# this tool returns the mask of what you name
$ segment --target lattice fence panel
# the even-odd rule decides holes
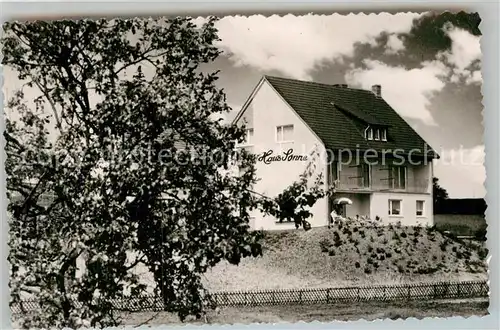
[[[206,300],[218,306],[255,306],[278,305],[310,304],[351,303],[358,301],[374,301],[434,299],[488,297],[489,288],[486,282],[461,282],[451,283],[443,282],[439,283],[413,284],[390,286],[375,286],[313,289],[256,291],[240,292],[220,292],[211,294]],[[164,310],[163,300],[159,297],[151,296],[131,297],[113,300],[111,303],[116,310],[131,311],[160,311]],[[41,308],[36,300],[22,301],[22,309],[20,303],[12,304],[11,311],[15,314],[32,312]]]

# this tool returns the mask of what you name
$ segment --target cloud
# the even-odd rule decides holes
[[[486,193],[484,183],[486,179],[486,172],[484,164],[485,154],[484,145],[480,145],[470,149],[461,148],[449,150],[443,150],[440,154],[441,158],[435,162],[434,171],[434,175],[439,178],[441,185],[447,190],[451,197],[484,197]]]
[[[341,15],[337,14],[320,16],[311,14],[300,16],[293,15],[279,16],[275,15],[268,17],[257,15],[247,17],[241,16],[224,17],[216,23],[221,40],[219,45],[236,65],[248,65],[263,70],[269,71],[276,70],[298,79],[312,79],[309,73],[317,65],[325,61],[341,61],[344,56],[350,57],[354,55],[356,44],[360,43],[377,44],[377,38],[381,33],[398,34],[410,31],[414,19],[423,15],[416,13],[402,13],[395,15],[384,13],[367,15],[359,14]]]
[[[439,92],[444,88],[446,83],[457,83],[474,84],[483,82],[480,67],[481,52],[480,45],[480,38],[462,29],[446,24],[443,28],[451,40],[451,49],[437,53],[435,60],[423,62],[418,68],[408,69],[402,66],[391,66],[375,60],[364,60],[364,68],[353,68],[347,73],[345,78],[348,83],[368,89],[374,84],[380,84],[383,88],[383,98],[404,117],[418,119],[431,126],[436,124],[428,107],[434,94]],[[388,39],[386,46],[386,53],[393,53],[402,51],[404,47],[403,41],[395,34],[391,34]]]
[[[400,36],[396,34],[390,34],[386,43],[386,47],[384,53],[389,55],[393,54],[397,54],[405,49],[404,43]]]
[[[408,69],[402,66],[391,66],[376,60],[364,60],[364,68],[355,68],[348,72],[345,77],[347,83],[351,85],[360,87],[364,89],[370,89],[372,85],[378,84],[382,86],[382,96],[401,116],[409,118],[418,119],[429,125],[434,125],[436,124],[428,107],[433,94],[440,91],[444,88],[445,84],[440,77],[447,74],[447,68],[441,63],[436,61],[428,62],[424,62],[420,68]]]
[[[451,39],[451,49],[438,53],[437,58],[444,61],[453,68],[452,75],[449,79],[453,82],[457,82],[464,78],[466,84],[478,83],[482,83],[481,68],[480,61],[482,57],[480,43],[480,37],[476,36],[465,30],[455,27],[450,24],[446,24],[443,28],[448,37]]]

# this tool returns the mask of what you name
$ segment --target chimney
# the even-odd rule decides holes
[[[380,98],[381,96],[381,85],[373,85],[372,88],[372,92],[374,93],[376,97]]]

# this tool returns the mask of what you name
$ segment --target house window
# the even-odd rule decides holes
[[[370,187],[370,165],[368,164],[361,164],[359,168],[358,167],[359,174],[358,172],[361,181],[360,184],[360,186],[366,188]]]
[[[286,125],[282,126],[277,126],[276,131],[276,141],[280,143],[291,142],[293,141],[293,125]]]
[[[383,141],[387,141],[387,131],[386,129],[382,129],[381,132],[381,140]]]
[[[246,134],[245,139],[243,143],[243,145],[248,145],[246,146],[253,145],[253,138],[254,132],[253,128],[249,128],[251,129],[246,129]]]
[[[378,140],[376,141],[380,140],[380,130],[378,129],[375,130],[375,135],[374,140]]]
[[[331,186],[338,180],[339,174],[339,169],[338,165],[339,165],[337,161],[333,161],[330,165],[330,169],[329,184]]]
[[[416,216],[423,217],[424,215],[424,201],[420,200],[417,200],[416,203]]]
[[[389,179],[393,189],[406,189],[406,167],[402,166],[393,166],[390,168],[389,175]]]
[[[373,140],[373,129],[371,128],[367,128],[365,131],[365,138],[368,140]]]
[[[401,200],[391,200],[393,199],[389,200],[389,210],[388,214],[392,216],[398,216],[402,214],[402,210],[401,206],[402,202]]]

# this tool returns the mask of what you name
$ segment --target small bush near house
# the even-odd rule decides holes
[[[320,247],[322,252],[328,252],[329,248],[330,248],[331,244],[329,240],[325,238],[326,239],[322,239],[319,243]]]
[[[487,258],[488,254],[488,249],[484,248],[480,248],[478,251],[478,255],[480,259],[481,260],[485,260]]]
[[[474,233],[474,237],[478,240],[481,241],[486,241],[487,228],[482,228],[478,230]]]

